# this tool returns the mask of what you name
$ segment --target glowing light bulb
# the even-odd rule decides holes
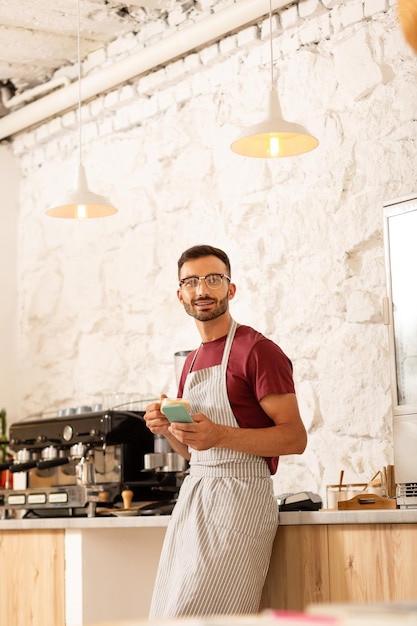
[[[278,155],[280,151],[279,139],[277,136],[271,135],[269,138],[269,152],[272,157],[278,156]]]
[[[87,208],[85,204],[78,204],[77,207],[77,219],[81,219],[79,220],[85,219],[88,217],[87,212]]]

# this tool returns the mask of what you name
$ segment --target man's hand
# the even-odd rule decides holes
[[[224,426],[216,424],[205,415],[201,413],[191,415],[195,423],[184,423],[174,422],[169,426],[168,430],[177,440],[194,449],[200,451],[209,449],[218,445]]]
[[[161,402],[158,402],[147,405],[144,417],[147,426],[152,433],[156,435],[165,435],[169,434],[168,430],[169,422],[165,416],[160,410]],[[163,394],[160,399],[161,400],[167,396]]]
[[[165,415],[160,411],[162,399],[167,397],[167,394],[162,394],[160,398],[160,402],[150,404],[146,407],[146,411],[144,417],[146,425],[154,435],[162,435],[166,438],[173,450],[189,461],[190,458],[190,454],[188,450],[188,446],[185,444],[172,433],[169,422]]]

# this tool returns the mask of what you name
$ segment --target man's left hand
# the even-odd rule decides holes
[[[171,434],[179,441],[196,450],[200,451],[209,449],[216,446],[220,438],[220,433],[224,427],[216,424],[205,415],[201,413],[191,415],[194,421],[193,423],[173,422],[168,429]]]

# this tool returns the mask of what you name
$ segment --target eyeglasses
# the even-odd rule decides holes
[[[179,280],[179,286],[189,291],[193,291],[197,289],[201,281],[203,280],[208,288],[213,290],[218,289],[222,286],[223,278],[225,278],[230,281],[231,279],[230,277],[224,274],[213,273],[205,276],[197,277],[199,276],[192,276],[184,278]]]

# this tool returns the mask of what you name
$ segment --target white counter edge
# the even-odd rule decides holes
[[[163,515],[160,516],[136,516],[122,517],[112,516],[87,518],[89,517],[57,518],[17,519],[0,520],[0,531],[5,530],[63,529],[96,529],[141,528],[147,528],[166,527],[171,516]]]
[[[323,510],[317,511],[304,511],[280,512],[279,519],[280,525],[327,525],[344,524],[386,524],[417,523],[417,509],[399,509],[339,510]]]
[[[279,519],[279,525],[323,525],[346,524],[388,524],[417,523],[417,509],[394,509],[392,510],[358,510],[341,511],[333,510],[307,511],[280,512]],[[61,529],[90,529],[147,528],[166,527],[171,516],[163,515],[161,516],[102,517],[86,518],[77,517],[69,518],[16,519],[0,520],[0,531],[5,530]]]

